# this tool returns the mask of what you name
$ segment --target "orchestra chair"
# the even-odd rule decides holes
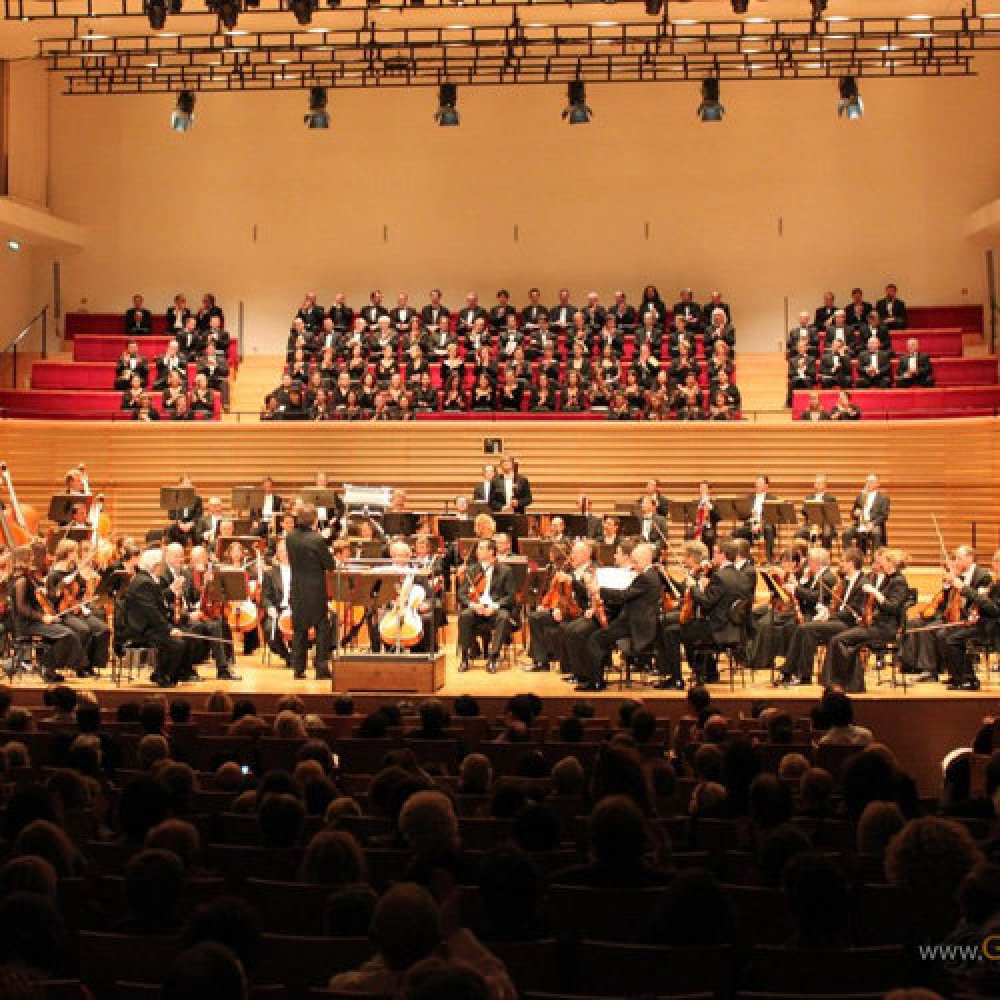
[[[120,646],[116,643],[110,659],[111,680],[117,687],[121,687],[123,682],[130,684],[140,679],[143,669],[148,669],[150,673],[155,672],[157,661],[157,649],[141,640],[126,640]]]
[[[696,644],[696,650],[713,653],[719,658],[725,657],[728,665],[730,691],[735,691],[737,670],[739,671],[741,687],[746,687],[746,670],[753,668],[748,668],[745,654],[747,646],[752,610],[752,600],[737,599],[729,606],[728,613],[731,624],[735,626],[736,635],[728,641],[720,642],[710,639]]]
[[[649,684],[650,677],[655,676],[655,641],[638,650],[634,650],[632,639],[626,636],[616,643],[618,666],[614,666],[616,657],[612,654],[606,674],[617,673],[619,690],[632,687],[634,678],[641,685]]]
[[[867,656],[874,658],[876,685],[887,684],[891,687],[900,687],[905,695],[908,689],[908,685],[900,654],[906,633],[908,613],[916,605],[918,598],[917,588],[909,587],[906,602],[904,606],[901,626],[893,638],[881,643],[875,642],[866,645]],[[888,671],[889,677],[883,681],[883,671]]]
[[[967,662],[973,669],[975,675],[979,678],[979,666],[987,675],[992,671],[1000,669],[1000,661],[994,663],[994,658],[1000,651],[998,647],[998,631],[995,627],[987,636],[970,638],[966,644],[966,656]]]
[[[14,619],[11,615],[4,624],[0,633],[0,654],[3,664],[3,673],[7,674],[11,683],[20,675],[41,675],[41,655],[47,642],[44,638],[19,631]]]

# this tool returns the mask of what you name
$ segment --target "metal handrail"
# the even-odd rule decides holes
[[[10,352],[12,357],[12,367],[11,388],[17,388],[17,355],[18,345],[24,340],[34,327],[37,322],[41,319],[41,358],[47,358],[47,340],[48,312],[50,307],[47,303],[38,313],[34,315],[13,339],[4,347],[0,351],[0,357]]]

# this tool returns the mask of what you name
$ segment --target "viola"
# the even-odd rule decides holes
[[[574,592],[572,580],[568,575],[561,573],[555,573],[552,578],[549,588],[540,601],[540,607],[550,611],[559,610],[562,620],[566,622],[575,620],[581,616],[582,612]]]

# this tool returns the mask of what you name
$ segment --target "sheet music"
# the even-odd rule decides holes
[[[611,589],[624,590],[632,583],[636,575],[632,569],[617,567],[597,567],[596,572],[596,579],[599,587]]]

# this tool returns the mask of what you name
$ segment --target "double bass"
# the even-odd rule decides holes
[[[0,476],[3,480],[9,497],[9,507],[3,508],[0,514],[5,524],[5,539],[9,538],[12,545],[17,546],[28,545],[38,537],[40,521],[39,515],[32,506],[20,504],[10,475],[9,468],[5,462],[0,462]]]

